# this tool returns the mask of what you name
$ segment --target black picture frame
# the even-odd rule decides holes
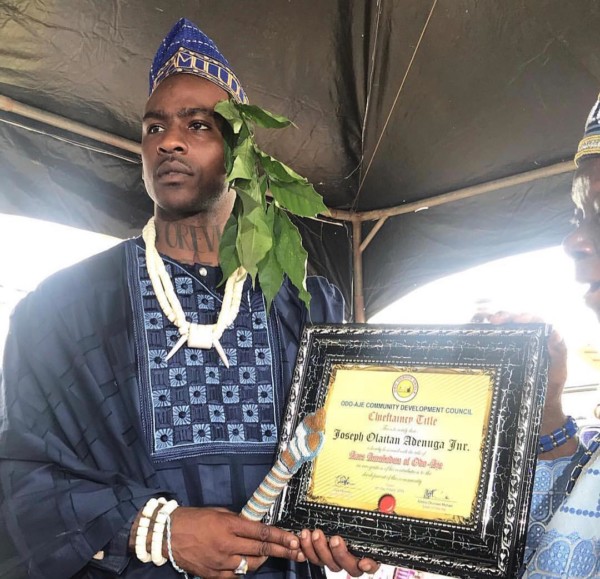
[[[499,326],[480,324],[456,326],[404,326],[347,324],[308,326],[303,332],[280,439],[280,452],[284,449],[303,417],[326,405],[333,369],[385,365],[407,370],[462,371],[472,369],[482,370],[491,376],[490,404],[481,445],[481,468],[478,476],[472,514],[458,522],[397,514],[315,501],[310,495],[316,463],[307,463],[294,475],[268,515],[267,521],[290,530],[321,528],[328,536],[341,535],[355,554],[374,558],[380,562],[458,577],[507,578],[516,576],[523,557],[537,451],[537,439],[546,389],[548,361],[546,339],[550,329],[543,324]],[[325,446],[332,439],[325,420]]]

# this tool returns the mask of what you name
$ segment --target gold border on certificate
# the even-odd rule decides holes
[[[474,519],[493,394],[494,376],[490,369],[422,367],[352,364],[336,364],[332,367],[325,404],[326,418],[325,443],[316,459],[306,498],[308,502],[458,524],[470,524]]]

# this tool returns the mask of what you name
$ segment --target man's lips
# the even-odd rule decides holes
[[[190,176],[193,174],[190,168],[186,165],[178,161],[164,161],[159,167],[157,171],[157,177],[162,177],[166,175],[175,174],[181,174]]]
[[[590,285],[586,293],[589,294],[595,293],[596,291],[600,289],[600,281],[597,281],[593,282],[586,282]]]
[[[575,260],[575,281],[580,284],[587,287],[586,294],[589,295],[594,293],[600,289],[600,260],[595,256]]]

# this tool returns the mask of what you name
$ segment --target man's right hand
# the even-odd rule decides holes
[[[214,578],[229,579],[236,577],[234,570],[240,563],[243,557],[247,559],[249,572],[255,570],[270,556],[298,561],[299,547],[299,540],[293,533],[262,523],[247,520],[232,512],[221,508],[206,508],[178,507],[171,516],[171,542],[173,557],[178,566],[190,573],[206,579]]]

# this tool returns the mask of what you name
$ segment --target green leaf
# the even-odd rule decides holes
[[[242,128],[241,128],[239,133],[237,137],[238,139],[238,144],[244,140],[248,138],[250,139],[256,151],[257,147],[255,141],[254,136],[250,128],[247,123],[243,120]]]
[[[258,274],[259,282],[267,303],[267,311],[270,311],[270,307],[273,300],[279,291],[283,282],[284,273],[277,259],[273,246],[259,265]]]
[[[281,267],[292,283],[299,290],[299,297],[305,302],[307,309],[310,305],[310,301],[311,297],[306,288],[306,272],[308,255],[302,244],[301,236],[297,228],[291,221],[284,211],[276,208],[274,218],[275,217],[273,230],[276,241],[274,246],[277,259]]]
[[[235,189],[243,203],[244,211],[248,213],[257,207],[261,207],[265,212],[266,204],[265,196],[266,188],[266,180],[263,175],[258,181],[254,179],[250,180],[244,180],[238,179],[235,183]]]
[[[270,183],[270,190],[275,200],[283,207],[295,215],[309,217],[313,217],[320,213],[328,214],[328,209],[324,204],[321,196],[316,192],[311,184],[307,182],[303,183],[296,182],[288,183],[280,183],[272,179]]]
[[[224,146],[224,158],[226,175],[229,175],[232,171],[234,159],[234,150],[235,146],[233,143],[233,139],[228,138],[224,133],[224,140],[223,138]]]
[[[285,183],[289,183],[298,181],[304,183],[308,182],[306,179],[294,171],[286,165],[261,151],[260,150],[257,154],[261,164],[266,174],[272,179]]]
[[[226,224],[220,241],[219,250],[219,262],[222,270],[223,278],[221,283],[225,282],[230,275],[240,266],[240,262],[237,251],[236,242],[237,237],[238,221],[236,211],[233,211]]]
[[[238,255],[242,266],[247,270],[254,280],[258,270],[258,265],[264,258],[273,245],[272,230],[268,223],[267,217],[261,206],[257,206],[249,212],[243,211],[238,217],[238,230],[236,246]]]
[[[270,112],[257,106],[253,105],[240,104],[236,103],[235,105],[240,113],[248,120],[252,122],[257,126],[264,128],[284,128],[294,124],[288,118]]]
[[[218,102],[214,107],[214,111],[223,117],[229,124],[235,134],[239,133],[244,123],[237,105],[232,99],[229,99]]]
[[[305,286],[307,254],[302,246],[300,233],[284,211],[307,217],[328,212],[321,197],[305,179],[289,167],[261,151],[257,146],[252,132],[254,125],[265,128],[282,128],[292,124],[290,120],[252,105],[242,105],[230,99],[216,104],[215,111],[227,121],[223,126],[224,154],[228,178],[237,194],[232,215],[227,223],[221,243],[220,260],[224,275],[228,276],[241,264],[255,280],[258,275],[269,308],[280,287],[286,274],[298,290],[301,299],[309,306],[310,298]],[[271,190],[274,201],[268,208],[266,201],[267,188]]]
[[[243,179],[250,180],[255,178],[257,173],[256,168],[257,158],[251,138],[247,138],[240,142],[233,152],[234,160],[231,172],[227,175],[230,182],[236,179]]]
[[[284,273],[277,259],[274,246],[273,245],[259,265],[258,276],[262,291],[265,296],[267,307],[267,311],[270,311],[270,307],[273,300],[281,287],[284,277]],[[274,227],[276,206],[270,203],[266,210],[266,218],[268,227],[273,231]]]

